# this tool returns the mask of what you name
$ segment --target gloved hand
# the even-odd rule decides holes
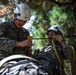
[[[54,35],[53,38],[54,39],[60,43],[62,43],[60,42],[64,39],[62,35],[58,34],[59,35]]]

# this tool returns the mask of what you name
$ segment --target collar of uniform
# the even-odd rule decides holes
[[[11,27],[13,28],[17,28],[16,27],[14,23],[14,21],[9,22],[11,23]]]
[[[12,28],[20,31],[21,29],[24,33],[26,29],[22,27],[23,28],[17,28],[14,22],[14,21],[9,22],[11,23],[11,26]]]

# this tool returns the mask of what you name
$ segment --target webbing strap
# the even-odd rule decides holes
[[[75,57],[76,57],[75,52],[75,50],[73,46],[71,44],[72,51],[74,56],[74,62],[76,58]]]
[[[52,43],[54,50],[55,54],[60,64],[63,65],[63,63],[60,58],[57,52],[55,45],[53,40],[52,39]]]

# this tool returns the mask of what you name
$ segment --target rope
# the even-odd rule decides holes
[[[74,56],[74,62],[75,60],[75,55],[76,57],[74,48],[71,44],[72,51]]]
[[[54,50],[55,54],[60,64],[63,65],[63,63],[60,58],[57,52],[55,45],[53,40],[52,39],[52,43]]]

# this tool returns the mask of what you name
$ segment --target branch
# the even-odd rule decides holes
[[[7,14],[7,12],[9,8],[8,6],[3,7],[5,8],[0,8],[0,17],[1,17]]]
[[[49,0],[52,2],[58,5],[59,6],[63,6],[72,5],[72,2],[61,3],[54,0]]]

